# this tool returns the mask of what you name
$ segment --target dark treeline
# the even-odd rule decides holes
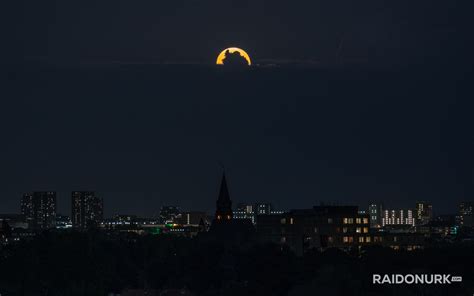
[[[127,235],[118,237],[99,233],[72,233],[44,233],[32,241],[4,247],[1,251],[0,266],[0,292],[4,295],[105,295],[122,291],[127,288],[163,290],[161,289],[186,288],[196,295],[430,295],[472,295],[474,287],[474,246],[461,244],[408,252],[398,252],[387,248],[373,247],[352,253],[331,249],[321,252],[315,251],[299,258],[290,251],[271,244],[250,244],[237,246],[226,246],[216,241],[199,239],[188,239],[169,236],[143,236]],[[463,282],[449,285],[372,285],[372,277],[374,273],[380,274],[437,273],[463,276]]]

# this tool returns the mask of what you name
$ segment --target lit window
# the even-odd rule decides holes
[[[328,242],[331,243],[333,242],[333,237],[331,236],[328,237]]]
[[[346,243],[350,242],[349,241],[349,238],[345,236],[343,238],[343,242]]]
[[[367,218],[363,218],[363,224],[368,224],[369,223],[369,219]]]
[[[347,233],[348,232],[348,228],[347,227],[343,227],[343,233]]]
[[[356,233],[361,233],[361,227],[357,227],[356,229]]]
[[[348,218],[344,218],[343,220],[343,224],[348,224]]]
[[[359,237],[358,239],[359,243],[363,243],[364,241],[364,237]]]
[[[294,219],[292,218],[290,218],[290,224],[294,224]]]
[[[328,224],[332,224],[333,223],[333,219],[332,218],[328,218]]]
[[[369,236],[366,237],[366,242],[369,243],[371,242],[371,237]]]
[[[282,218],[281,220],[281,224],[286,224],[286,218]]]
[[[352,218],[348,218],[348,224],[353,224],[354,223],[354,219]]]
[[[364,227],[363,229],[363,233],[368,233],[369,231],[368,227]]]
[[[356,224],[361,224],[361,218],[356,218]]]

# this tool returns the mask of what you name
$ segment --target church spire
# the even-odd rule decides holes
[[[229,192],[226,179],[225,173],[224,171],[222,178],[219,194],[218,198],[216,202],[216,212],[215,219],[218,221],[226,221],[231,220],[233,216],[232,209],[232,201],[231,201]]]

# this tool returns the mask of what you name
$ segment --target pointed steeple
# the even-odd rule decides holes
[[[222,178],[220,189],[217,201],[216,202],[216,213],[215,217],[216,221],[226,221],[231,220],[233,216],[232,209],[232,201],[231,201],[229,192],[226,179],[225,173],[224,171]]]
[[[218,200],[222,201],[226,200],[225,201],[229,200],[230,202],[230,197],[227,185],[226,177],[224,172],[222,177],[220,189],[219,196],[218,195]]]

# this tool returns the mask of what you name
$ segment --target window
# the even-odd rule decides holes
[[[356,224],[361,224],[361,218],[356,218]]]
[[[349,242],[352,243],[354,242],[354,239],[351,235],[349,238]]]
[[[358,243],[363,243],[364,241],[364,237],[359,237],[358,241],[360,242]]]
[[[328,236],[328,241],[329,243],[333,243],[333,237],[332,236]]]
[[[294,219],[292,218],[290,218],[290,224],[294,224]]]
[[[282,218],[281,220],[281,224],[286,224],[286,218]]]
[[[357,227],[356,229],[356,233],[361,233],[361,227]]]
[[[364,227],[363,229],[363,233],[368,233],[369,231],[368,227]]]
[[[333,223],[333,219],[332,218],[328,218],[328,224],[332,224]]]
[[[371,237],[369,236],[366,237],[366,242],[369,243],[371,242]]]
[[[348,232],[348,228],[346,227],[341,228],[343,229],[343,233],[347,233]]]
[[[369,219],[367,218],[363,218],[363,224],[369,224]]]
[[[286,243],[286,237],[281,237],[280,243],[281,242],[282,243]]]
[[[343,242],[346,243],[350,242],[349,241],[349,238],[346,236],[343,237]]]

